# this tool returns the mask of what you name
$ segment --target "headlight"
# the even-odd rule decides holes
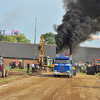
[[[66,71],[69,72],[71,71]]]
[[[70,66],[70,64],[66,64],[66,66]]]
[[[53,65],[57,65],[59,64],[55,64]]]

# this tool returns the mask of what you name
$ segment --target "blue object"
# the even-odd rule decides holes
[[[54,75],[72,75],[72,62],[70,57],[65,55],[60,55],[57,57],[55,57],[54,70]]]

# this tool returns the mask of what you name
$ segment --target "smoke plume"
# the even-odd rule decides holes
[[[58,53],[63,50],[64,47],[68,47],[70,50],[70,54],[72,54],[75,48],[81,43],[87,40],[91,34],[95,34],[100,31],[100,0],[63,0],[64,5],[63,5],[66,11],[66,13],[63,17],[62,24],[57,27],[56,32],[57,30],[57,35],[55,36],[56,44],[57,44],[56,53]]]

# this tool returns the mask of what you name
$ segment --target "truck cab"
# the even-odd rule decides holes
[[[73,76],[73,71],[71,71],[75,68],[72,66],[72,59],[68,56],[64,55],[60,55],[56,57],[55,56],[54,70],[54,78],[56,76],[65,75],[69,77],[70,78],[74,77]]]

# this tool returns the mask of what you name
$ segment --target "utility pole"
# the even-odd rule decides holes
[[[35,32],[34,41],[34,45],[33,58],[33,63],[35,63],[35,56],[36,44],[36,24],[37,18],[35,18]]]

